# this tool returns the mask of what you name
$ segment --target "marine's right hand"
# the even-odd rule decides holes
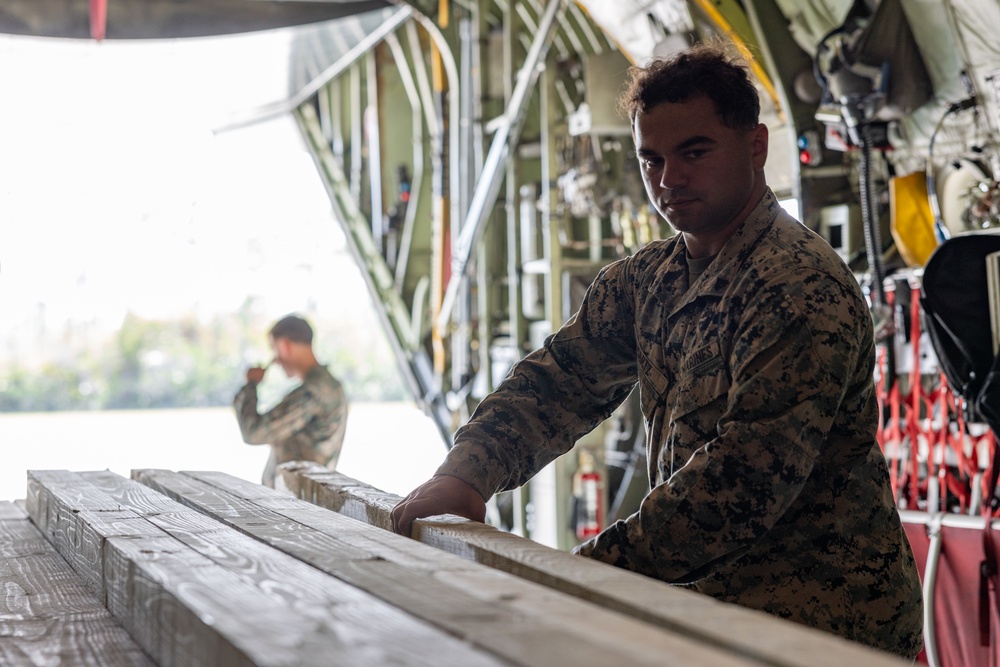
[[[259,384],[263,380],[265,372],[268,369],[265,367],[252,367],[247,370],[246,377],[247,384]]]
[[[410,537],[412,524],[415,519],[444,514],[453,514],[481,522],[485,520],[486,504],[483,498],[475,488],[459,478],[449,475],[436,475],[414,490],[391,511],[392,527],[395,532]]]

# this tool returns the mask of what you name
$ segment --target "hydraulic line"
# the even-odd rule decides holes
[[[873,189],[871,156],[872,148],[871,126],[869,120],[863,120],[858,128],[861,141],[861,157],[859,167],[859,186],[866,253],[869,266],[870,278],[871,309],[875,324],[875,342],[884,341],[886,352],[886,391],[889,392],[898,381],[894,340],[895,325],[893,309],[886,294],[885,282],[886,276],[882,253],[882,243],[879,223],[878,206]]]
[[[871,277],[871,295],[873,308],[885,308],[887,304],[884,290],[885,272],[882,256],[882,244],[879,226],[878,209],[873,190],[871,170],[871,156],[872,140],[870,123],[862,122],[860,126],[861,146],[861,158],[859,168],[859,184],[866,251]]]

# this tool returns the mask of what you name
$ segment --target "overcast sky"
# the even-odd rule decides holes
[[[115,324],[128,309],[147,317],[165,317],[181,311],[201,313],[237,308],[249,292],[262,295],[274,312],[288,312],[304,305],[303,283],[355,280],[353,293],[365,298],[357,269],[349,262],[329,262],[334,255],[346,260],[343,235],[330,216],[330,205],[314,166],[290,116],[229,132],[215,132],[232,112],[244,112],[286,97],[287,30],[236,37],[148,42],[102,42],[30,39],[0,36],[0,282],[0,332],[10,331],[36,316],[42,303],[49,322],[94,318]]]

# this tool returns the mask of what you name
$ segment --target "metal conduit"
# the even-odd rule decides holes
[[[350,112],[351,116],[350,121],[351,134],[350,145],[350,162],[349,181],[351,195],[357,203],[361,201],[361,176],[363,168],[362,161],[363,122],[361,118],[363,111],[361,99],[361,86],[359,65],[353,62],[348,70],[349,76]]]
[[[377,75],[374,49],[367,54],[365,79],[367,104],[363,112],[362,118],[367,130],[366,134],[369,142],[368,159],[369,192],[371,211],[371,226],[373,238],[378,246],[382,248],[384,233],[383,191],[381,151]]]
[[[395,33],[389,33],[385,40],[396,63],[404,89],[411,107],[411,119],[414,142],[413,161],[413,171],[411,178],[410,197],[405,211],[395,272],[395,282],[398,288],[402,288],[408,264],[409,253],[412,242],[414,224],[422,185],[424,166],[423,141],[423,121],[421,111],[421,101],[413,75],[402,47]]]
[[[344,229],[349,248],[362,269],[361,273],[376,306],[375,310],[386,331],[396,333],[387,337],[411,393],[424,401],[425,407],[437,426],[445,446],[451,446],[450,412],[430,385],[430,365],[427,353],[420,346],[405,348],[405,343],[414,341],[410,316],[383,257],[373,243],[367,219],[359,209],[357,199],[350,193],[348,179],[324,138],[315,109],[310,105],[302,105],[293,114],[315,160],[330,198],[335,217]]]
[[[511,159],[511,149],[517,143],[525,118],[527,105],[544,63],[544,59],[565,7],[565,0],[551,0],[539,24],[539,28],[524,63],[517,76],[517,81],[509,104],[495,135],[486,159],[482,177],[477,185],[465,222],[462,227],[452,261],[452,274],[443,299],[437,325],[439,330],[444,331],[450,323],[459,289],[467,278],[466,273],[473,252],[482,235],[485,225],[498,196],[506,167]]]
[[[932,515],[927,527],[930,540],[923,582],[924,614],[924,647],[929,667],[940,667],[935,632],[935,595],[937,568],[942,547],[941,522],[941,515]]]
[[[421,13],[413,13],[413,18],[425,29],[439,51],[449,84],[449,117],[449,182],[451,214],[451,220],[456,221],[461,220],[461,212],[458,207],[459,203],[454,195],[459,190],[458,173],[459,169],[458,158],[460,111],[458,94],[459,80],[458,71],[454,57],[445,38],[435,23]]]

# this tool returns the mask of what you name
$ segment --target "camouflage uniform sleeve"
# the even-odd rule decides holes
[[[300,386],[291,391],[279,404],[263,415],[257,411],[257,401],[256,386],[249,384],[241,389],[234,401],[234,406],[244,442],[248,444],[272,444],[289,438],[304,427],[314,415],[317,409],[317,402],[312,399],[310,392],[306,387]]]
[[[482,401],[468,423],[457,431],[453,448],[437,472],[459,477],[474,487],[488,500],[494,493],[522,485],[552,460],[571,449],[579,437],[597,427],[624,400],[636,381],[633,299],[629,289],[630,259],[625,259],[605,267],[588,290],[579,311],[539,349],[518,362],[497,389]]]
[[[863,301],[843,286],[816,273],[799,281],[769,284],[734,306],[743,309],[729,355],[732,381],[716,438],[699,447],[685,464],[643,499],[639,511],[577,548],[577,553],[664,580],[679,583],[694,581],[742,555],[772,527],[793,502],[812,471],[845,394],[863,360],[865,336],[872,337],[870,320]]]

